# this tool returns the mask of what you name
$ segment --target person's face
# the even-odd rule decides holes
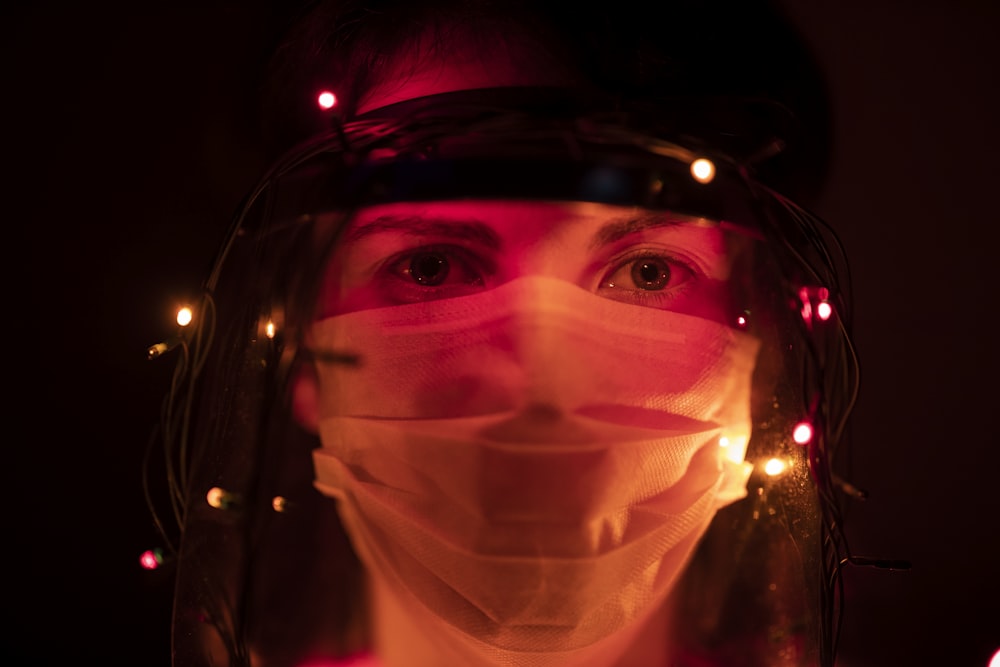
[[[349,312],[471,295],[521,277],[542,276],[564,280],[602,297],[640,306],[669,310],[731,324],[733,312],[729,287],[733,238],[711,221],[640,209],[588,203],[479,200],[381,205],[361,210],[341,236],[318,315],[322,317]]]
[[[540,201],[459,200],[430,202],[401,202],[361,208],[338,236],[315,313],[318,319],[354,312],[474,295],[519,278],[536,276],[561,279],[599,296],[645,308],[669,310],[733,326],[742,307],[733,296],[733,258],[748,242],[743,236],[725,230],[713,221],[659,211],[582,202]],[[469,58],[419,59],[416,65],[402,62],[395,76],[392,72],[361,101],[359,113],[413,98],[465,89],[570,83],[560,67],[524,66],[535,54],[507,48],[496,48]],[[297,411],[315,416],[315,386],[296,393]],[[314,425],[314,417],[302,421]]]
[[[667,213],[594,204],[558,202],[465,200],[427,203],[395,203],[361,210],[341,238],[319,312],[320,316],[472,294],[522,276],[539,275],[559,278],[611,299],[705,317],[719,322],[732,323],[734,315],[727,290],[733,239],[711,222]],[[461,31],[451,34],[453,45],[431,57],[424,54],[402,59],[361,99],[359,113],[414,98],[466,89],[535,85],[567,85],[573,76],[526,40],[487,44],[462,37]],[[414,51],[420,52],[425,41],[417,40]]]

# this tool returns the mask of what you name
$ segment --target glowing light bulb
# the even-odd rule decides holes
[[[724,448],[729,446],[730,442],[728,437],[722,435],[719,439],[719,445]]]
[[[335,106],[337,100],[334,94],[329,91],[323,91],[318,95],[317,100],[318,105],[323,109],[330,109]]]
[[[285,497],[281,496],[275,496],[272,500],[272,507],[274,511],[279,513],[284,512],[288,509],[289,502]]]
[[[776,458],[772,458],[765,463],[764,470],[769,476],[775,476],[780,474],[786,470],[786,464],[783,460]]]
[[[1000,649],[998,649],[993,655],[989,663],[988,667],[1000,667]]]
[[[235,494],[229,492],[219,487],[213,487],[206,493],[206,499],[209,505],[218,509],[227,509],[235,503],[237,498]]]
[[[828,302],[824,301],[818,304],[816,309],[817,315],[820,320],[828,320],[832,314],[832,306]]]
[[[185,306],[179,309],[176,316],[177,324],[183,327],[188,326],[191,322],[193,318],[193,312],[190,308]]]
[[[275,337],[276,329],[275,324],[269,320],[265,326],[265,334],[267,338],[272,339]]]
[[[715,167],[713,162],[706,158],[698,158],[691,163],[690,170],[694,179],[700,183],[706,184],[712,181],[715,175]]]
[[[155,549],[151,550],[147,550],[140,555],[140,563],[143,568],[149,570],[157,569],[162,563],[162,554],[159,549]]]
[[[741,316],[738,316],[736,321],[739,328],[745,328],[747,325],[747,318],[743,315],[739,315]]]
[[[800,422],[794,427],[792,437],[797,444],[804,445],[811,441],[813,436],[813,430],[812,426],[809,422],[804,421]]]

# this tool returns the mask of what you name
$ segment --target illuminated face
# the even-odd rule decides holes
[[[521,276],[539,275],[560,278],[605,297],[642,306],[672,310],[732,324],[733,305],[727,295],[732,241],[716,224],[668,213],[594,204],[527,201],[456,201],[425,203],[398,203],[365,209],[352,221],[338,246],[319,316],[467,295],[489,289]],[[360,100],[359,113],[410,99],[460,90],[493,87],[574,84],[574,75],[526,39],[483,40],[481,35],[468,35],[460,29],[450,32],[446,51],[435,50],[431,45],[441,43],[433,36],[416,36],[405,53]]]
[[[757,341],[731,331],[739,305],[732,288],[737,258],[749,241],[719,222],[665,211],[572,201],[461,199],[395,202],[362,207],[343,221],[334,213],[318,220],[319,229],[336,232],[309,341],[318,363],[296,383],[296,410],[320,437],[315,461],[317,487],[334,499],[359,555],[373,576],[376,609],[393,609],[375,620],[398,638],[397,617],[460,655],[476,655],[470,664],[512,663],[541,646],[556,656],[543,664],[569,664],[556,654],[571,651],[594,664],[612,664],[669,592],[716,508],[746,493],[742,446],[731,456],[720,447],[720,436],[744,444],[749,436],[749,390]],[[464,88],[555,83],[494,53],[499,60],[460,60],[391,77],[362,103],[362,109]],[[327,362],[337,354],[353,363]]]
[[[319,315],[323,317],[348,312],[445,299],[486,291],[519,277],[544,276],[566,281],[603,297],[638,306],[669,310],[731,324],[734,305],[728,295],[734,236],[711,221],[667,213],[599,204],[514,201],[457,201],[447,202],[389,204],[365,209],[353,220],[341,238]]]

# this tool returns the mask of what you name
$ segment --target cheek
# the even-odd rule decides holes
[[[318,320],[356,310],[364,309],[366,300],[365,292],[366,282],[361,275],[361,260],[348,248],[338,248],[331,253],[322,272],[322,283],[317,295],[317,302],[314,311],[314,319]]]
[[[318,433],[319,396],[317,379],[313,367],[302,365],[295,374],[292,390],[292,413],[295,420],[303,429],[314,434]]]

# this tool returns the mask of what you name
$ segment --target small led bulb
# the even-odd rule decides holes
[[[179,309],[176,316],[176,320],[179,326],[185,327],[189,325],[193,319],[193,310],[189,307],[186,306]]]
[[[265,334],[268,339],[273,339],[276,333],[276,329],[275,325],[273,321],[269,320],[265,326]]]
[[[816,312],[819,319],[825,321],[831,317],[833,309],[831,304],[826,301],[822,301],[817,305]]]
[[[162,565],[163,561],[162,551],[159,549],[151,549],[144,552],[140,555],[140,563],[143,568],[148,570],[152,570],[156,569]]]
[[[331,91],[321,91],[317,97],[317,103],[321,109],[328,110],[334,107],[337,101],[336,97]]]
[[[784,472],[787,466],[783,460],[776,458],[772,458],[767,461],[764,466],[764,471],[771,476],[775,476]]]
[[[217,509],[228,509],[234,505],[238,501],[238,496],[219,487],[213,487],[206,493],[206,499],[209,505]]]
[[[813,436],[813,429],[811,424],[806,421],[800,422],[794,427],[792,436],[794,441],[795,442],[800,445],[804,445],[810,442]]]
[[[698,158],[691,163],[690,170],[692,176],[698,183],[706,184],[712,181],[715,175],[715,166],[713,162],[706,158]]]

